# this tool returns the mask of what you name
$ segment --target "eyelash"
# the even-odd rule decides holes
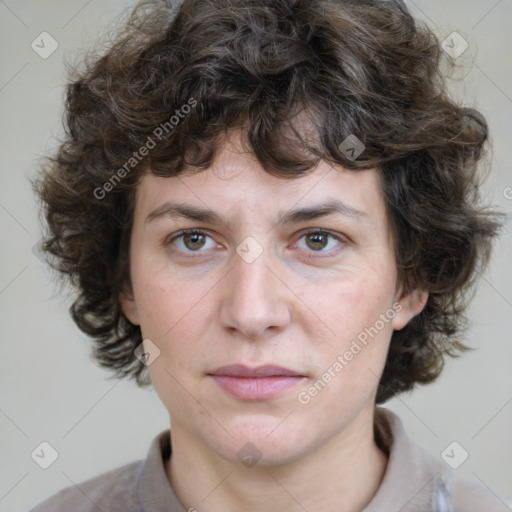
[[[166,238],[162,245],[166,247],[176,240],[188,234],[194,234],[203,235],[212,238],[207,232],[199,229],[185,229]],[[325,235],[338,241],[343,246],[348,245],[348,242],[344,240],[340,237],[327,230],[316,228],[312,228],[301,233],[299,240],[310,234],[318,234]],[[207,251],[206,250],[190,251],[186,251],[177,250],[180,252],[187,254],[187,257],[194,258],[203,257],[202,253]],[[322,258],[332,256],[318,256],[314,253],[321,254],[328,251],[310,251],[308,257],[310,259]],[[339,250],[334,253],[338,254]]]

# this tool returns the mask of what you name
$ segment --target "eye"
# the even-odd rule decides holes
[[[302,250],[309,252],[308,257],[310,258],[331,256],[338,253],[348,243],[328,231],[316,229],[312,229],[302,234],[299,240],[305,240],[305,248],[296,243]],[[163,244],[165,246],[172,245],[180,252],[197,257],[218,245],[213,240],[205,231],[194,229],[189,230],[183,230],[167,238]],[[313,253],[320,253],[319,257]],[[336,251],[336,247],[341,248]]]
[[[172,244],[177,247],[179,251],[186,253],[200,253],[204,252],[208,249],[212,249],[216,245],[213,240],[206,232],[199,230],[184,230],[166,239],[164,243],[165,246]],[[205,242],[208,238],[211,241],[209,245]]]
[[[334,249],[338,247],[342,247],[348,244],[340,238],[327,231],[315,229],[317,230],[310,230],[303,234],[299,240],[305,239],[306,251],[316,253],[322,253],[320,254],[330,253],[334,250],[334,254],[336,254],[340,251]],[[318,257],[312,254],[311,253],[308,257]],[[327,247],[327,250],[323,250]]]

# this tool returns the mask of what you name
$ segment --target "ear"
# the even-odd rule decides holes
[[[132,324],[136,325],[140,325],[136,304],[135,300],[132,293],[130,293],[123,291],[119,293],[119,300],[122,310],[124,314]]]
[[[404,328],[412,318],[420,313],[424,308],[427,302],[429,295],[427,291],[419,289],[414,289],[407,295],[403,296],[398,302],[399,305],[396,309],[397,312],[393,319],[392,325],[395,330],[400,330]]]

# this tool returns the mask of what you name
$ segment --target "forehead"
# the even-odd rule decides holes
[[[235,135],[224,140],[211,167],[204,171],[186,168],[181,175],[169,178],[155,176],[148,171],[139,184],[136,193],[136,217],[147,223],[165,215],[165,210],[172,211],[172,205],[180,204],[193,206],[198,210],[208,210],[214,214],[207,219],[232,223],[247,221],[273,223],[300,220],[300,215],[292,216],[300,208],[325,206],[337,215],[367,228],[372,226],[377,229],[384,228],[386,210],[380,184],[380,174],[374,169],[350,171],[340,166],[334,166],[322,160],[309,174],[291,179],[285,179],[274,176],[265,171],[252,152],[246,150],[240,143],[240,136]]]

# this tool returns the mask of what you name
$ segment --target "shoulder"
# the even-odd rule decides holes
[[[388,409],[378,407],[376,411],[375,422],[376,439],[381,447],[389,454],[388,466],[380,489],[371,505],[365,512],[372,512],[400,503],[402,512],[423,512],[427,510],[433,510],[441,512],[510,512],[506,502],[482,485],[460,476],[439,457],[435,457],[425,449],[409,439],[405,432],[400,418]]]
[[[121,510],[125,512],[138,512],[140,508],[136,482],[143,465],[144,461],[136,461],[103,473],[92,478],[69,486],[43,501],[27,512],[98,512],[98,510]]]
[[[448,512],[510,512],[504,501],[479,483],[463,477],[445,463],[440,456],[436,457],[421,446],[409,440],[411,445],[410,450],[415,456],[415,461],[424,468],[425,479],[432,478],[427,486],[428,491],[425,495],[426,500],[430,499],[435,511]]]
[[[119,512],[140,512],[144,510],[155,510],[156,503],[163,510],[183,511],[177,499],[174,494],[166,475],[164,462],[171,454],[170,435],[170,430],[165,430],[153,438],[145,459],[135,461],[102,473],[92,478],[68,486],[28,511],[29,512],[96,512],[100,511]]]
[[[454,510],[464,512],[480,512],[484,510],[487,512],[509,512],[510,508],[506,501],[478,483],[462,478],[455,474],[450,470],[448,479],[448,485],[451,485],[453,496]]]

